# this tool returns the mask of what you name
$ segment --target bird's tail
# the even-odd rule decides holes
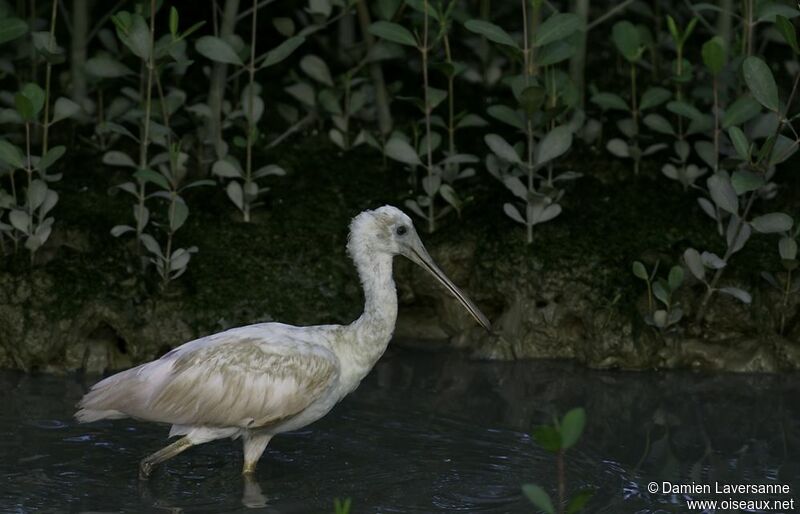
[[[97,383],[83,397],[77,405],[79,409],[74,416],[79,423],[86,423],[104,419],[118,419],[130,416],[123,411],[126,401],[126,397],[130,396],[135,388],[129,387],[134,384],[124,384],[135,375],[137,367],[116,374]]]

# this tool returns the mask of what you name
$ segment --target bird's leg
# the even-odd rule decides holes
[[[147,480],[155,466],[177,455],[191,447],[193,445],[188,437],[184,437],[145,458],[140,462],[139,477],[142,480]]]
[[[244,455],[244,461],[242,474],[245,475],[255,473],[256,466],[258,461],[272,437],[272,434],[263,434],[265,433],[255,434],[250,432],[246,432],[243,437]]]

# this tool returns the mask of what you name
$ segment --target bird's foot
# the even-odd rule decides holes
[[[147,459],[143,459],[140,463],[139,470],[139,479],[144,481],[148,480],[153,470],[153,463]]]
[[[242,475],[247,476],[252,476],[255,474],[256,468],[256,462],[249,462],[245,461],[243,466]]]

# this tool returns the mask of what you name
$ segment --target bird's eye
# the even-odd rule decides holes
[[[402,236],[406,234],[408,230],[408,229],[406,226],[402,225],[396,228],[396,233],[398,236]]]

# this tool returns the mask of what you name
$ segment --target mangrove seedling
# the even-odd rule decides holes
[[[561,420],[555,419],[552,425],[545,425],[534,428],[532,435],[535,441],[545,450],[556,456],[557,474],[557,502],[555,503],[544,488],[535,484],[526,484],[522,486],[523,493],[535,507],[546,514],[573,514],[581,511],[592,496],[593,491],[584,489],[580,491],[568,500],[566,494],[566,476],[565,455],[566,451],[578,442],[584,430],[586,419],[585,409],[581,408],[574,408],[566,413]]]
[[[423,97],[421,101],[414,100],[422,109],[424,117],[424,135],[420,144],[424,152],[424,157],[421,161],[413,149],[413,158],[402,138],[395,136],[390,138],[383,150],[386,156],[410,165],[413,173],[416,165],[425,168],[425,175],[421,181],[425,195],[406,201],[406,206],[413,212],[426,220],[429,233],[436,231],[436,222],[444,213],[437,214],[435,201],[442,186],[442,170],[434,164],[433,153],[437,145],[436,140],[441,141],[440,136],[432,131],[432,110],[445,99],[447,92],[431,87],[429,79],[429,59],[432,48],[429,26],[431,17],[434,13],[427,0],[423,0],[419,7],[422,14],[422,32],[414,34],[402,25],[388,21],[377,21],[370,26],[369,32],[373,35],[394,43],[415,48],[419,53],[421,61]],[[442,195],[446,201],[448,196]]]
[[[526,239],[528,244],[533,243],[533,226],[556,218],[563,211],[559,202],[564,192],[557,187],[557,182],[578,178],[580,174],[569,171],[553,177],[552,163],[567,152],[572,145],[574,132],[582,126],[582,118],[577,116],[570,121],[558,124],[558,118],[577,102],[577,94],[572,87],[573,93],[568,101],[555,85],[557,81],[568,81],[566,74],[560,74],[552,67],[570,58],[575,47],[568,38],[583,28],[580,19],[572,13],[555,13],[543,22],[536,33],[532,33],[526,2],[522,1],[523,43],[521,48],[511,35],[498,26],[484,20],[471,20],[465,23],[466,28],[509,50],[520,62],[523,75],[511,78],[510,85],[518,105],[514,108],[502,105],[491,106],[488,111],[489,115],[517,129],[525,138],[524,143],[514,146],[497,133],[488,134],[483,138],[491,152],[486,159],[486,166],[490,173],[503,183],[523,204],[505,203],[503,209],[511,219],[526,226]],[[534,77],[534,70],[543,70],[543,77]],[[533,2],[534,9],[541,8],[541,2]],[[545,168],[549,171],[543,177],[539,172]]]
[[[797,240],[800,235],[800,225],[795,225],[795,230],[782,234],[778,243],[778,252],[783,270],[776,273],[763,271],[761,275],[769,284],[781,293],[782,299],[780,309],[779,334],[783,335],[785,333],[787,314],[789,314],[789,299],[791,295],[796,295],[800,290],[800,273],[795,273],[798,268],[798,247]]]
[[[670,270],[667,280],[661,278],[655,279],[658,268],[658,262],[654,267],[652,272],[648,274],[644,264],[636,260],[633,265],[633,272],[636,277],[646,282],[648,295],[648,313],[644,318],[647,324],[662,330],[678,323],[683,318],[683,312],[678,303],[673,300],[673,295],[683,282],[684,272],[682,266],[673,266]],[[655,308],[653,297],[662,304],[664,308]]]
[[[598,105],[604,110],[617,110],[629,112],[630,117],[617,121],[617,126],[627,139],[613,138],[608,141],[606,147],[609,152],[618,157],[629,158],[633,161],[634,174],[638,175],[642,157],[650,155],[666,147],[663,143],[653,144],[641,149],[640,120],[643,112],[656,107],[667,101],[671,95],[666,89],[656,86],[648,89],[639,97],[637,71],[645,49],[640,30],[629,21],[619,21],[612,27],[612,39],[618,51],[629,65],[630,89],[628,103],[615,93],[605,92],[596,94],[591,98],[592,102]]]
[[[250,10],[251,32],[247,58],[243,58],[231,42],[216,36],[203,36],[196,41],[195,48],[202,55],[215,62],[237,66],[239,70],[228,78],[229,82],[241,73],[247,73],[247,84],[243,89],[238,103],[239,109],[230,116],[244,118],[244,137],[235,138],[234,143],[245,149],[245,163],[243,167],[232,154],[217,155],[218,159],[212,167],[213,174],[228,180],[226,190],[228,197],[242,214],[243,221],[251,222],[251,210],[259,205],[258,197],[270,189],[259,186],[258,180],[269,175],[284,175],[283,169],[275,165],[269,165],[254,170],[253,153],[254,145],[260,134],[257,126],[266,109],[265,103],[261,96],[262,86],[255,81],[257,72],[281,62],[297,49],[305,40],[304,36],[298,35],[290,37],[269,51],[260,55],[256,54],[257,35],[256,31],[259,6],[258,0],[254,0]]]

